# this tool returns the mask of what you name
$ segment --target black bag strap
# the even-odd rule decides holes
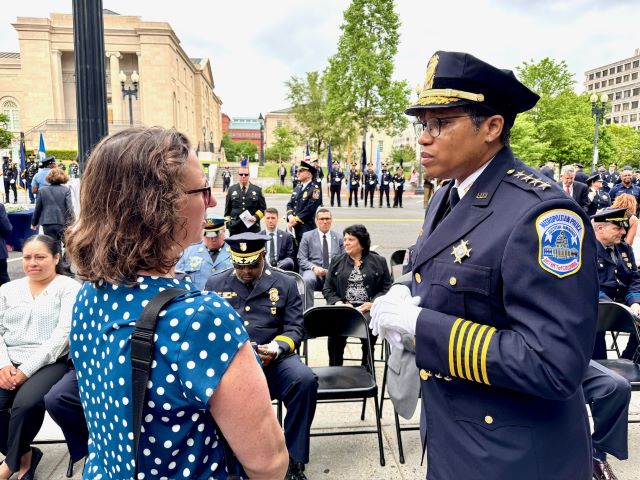
[[[170,288],[158,293],[145,307],[136,323],[135,329],[131,338],[132,393],[133,409],[133,424],[134,446],[133,454],[135,462],[135,474],[133,478],[137,479],[138,467],[138,449],[141,429],[143,410],[146,394],[146,388],[149,377],[151,364],[153,360],[154,336],[158,315],[162,309],[176,297],[188,292],[187,290],[176,288]]]

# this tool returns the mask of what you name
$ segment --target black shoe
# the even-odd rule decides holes
[[[290,463],[289,468],[285,477],[285,480],[307,480],[307,478],[303,471],[304,471],[304,464],[296,463]]]
[[[43,456],[43,452],[36,447],[32,447],[32,452],[31,465],[29,469],[26,474],[22,476],[19,480],[35,480],[35,472],[37,467]]]
[[[599,460],[594,458],[593,463],[593,479],[598,480],[617,480],[617,477],[614,473],[609,463],[605,460]]]

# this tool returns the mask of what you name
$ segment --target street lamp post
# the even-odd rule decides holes
[[[605,115],[607,108],[608,96],[604,92],[600,97],[595,93],[593,93],[590,98],[592,106],[592,114],[595,118],[594,143],[593,146],[592,171],[595,174],[598,160],[598,141],[599,125]]]
[[[371,133],[370,138],[370,151],[369,162],[373,164],[373,145],[374,135],[375,134]]]
[[[215,152],[214,143],[214,135],[212,130],[210,133],[210,150],[213,154]]]
[[[416,195],[424,195],[424,182],[421,159],[421,149],[418,140],[422,134],[422,126],[418,124],[414,123],[415,147],[415,155],[418,166],[418,180],[415,192]],[[420,84],[418,84],[415,91],[418,98],[420,97],[421,90],[422,88]]]
[[[262,114],[263,113],[260,113],[258,118],[260,123],[260,166],[264,166],[265,161],[264,156],[264,118]]]
[[[203,143],[203,151],[209,151],[207,150],[206,133],[206,126],[204,126],[202,127]]]
[[[119,77],[121,84],[122,93],[123,97],[128,97],[129,111],[130,121],[130,125],[133,126],[133,116],[132,101],[132,97],[138,98],[138,92],[139,76],[135,70],[131,75],[131,80],[133,85],[129,87],[125,87],[125,83],[127,78],[125,73],[122,71],[120,71]]]

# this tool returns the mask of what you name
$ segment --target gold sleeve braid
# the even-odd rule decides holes
[[[485,384],[490,385],[488,377],[486,364],[487,354],[491,339],[496,330],[495,328],[465,320],[461,318],[457,318],[452,327],[450,332],[448,349],[449,369],[451,375],[457,377]]]

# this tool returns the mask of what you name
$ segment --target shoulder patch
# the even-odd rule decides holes
[[[312,193],[312,198],[316,200],[320,198],[320,196],[321,192],[319,188],[315,188]]]
[[[538,235],[539,245],[538,260],[541,267],[559,278],[565,277],[578,272],[581,266],[581,259],[584,231],[584,224],[582,218],[574,212],[566,209],[554,209],[541,214],[536,220],[536,230]]]

